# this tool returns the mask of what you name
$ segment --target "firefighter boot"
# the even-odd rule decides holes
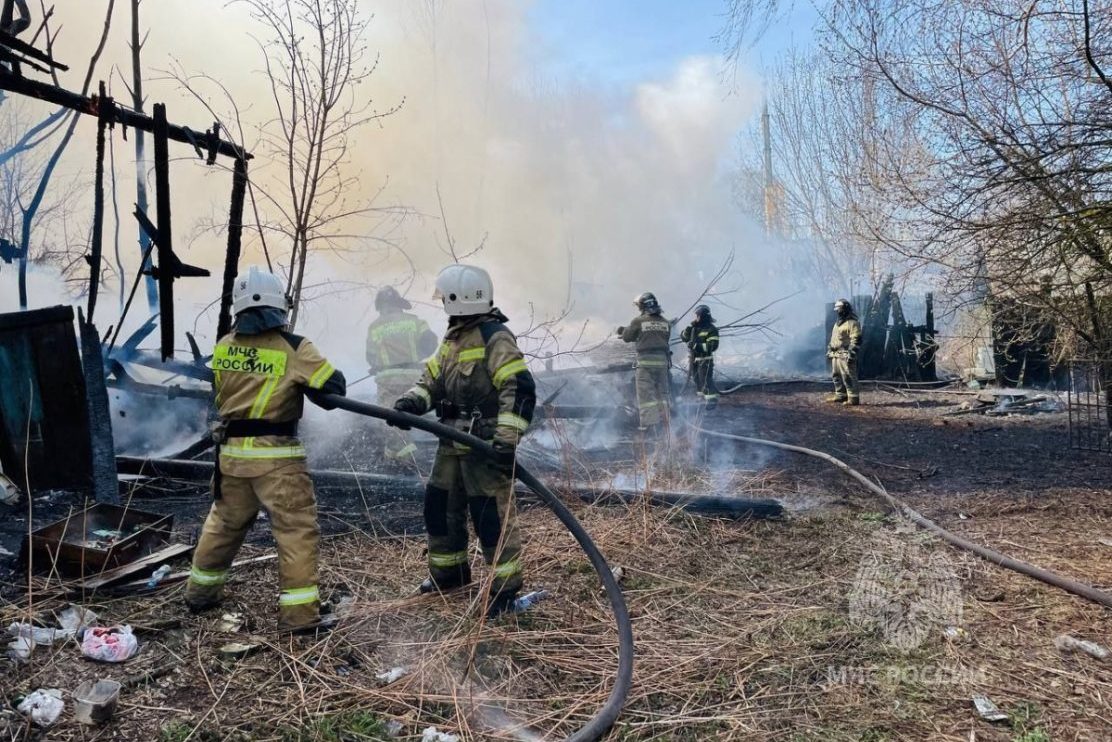
[[[833,394],[825,396],[824,401],[828,403],[840,403],[844,404],[848,402],[848,398],[843,395]]]
[[[418,593],[425,594],[436,592],[446,592],[466,586],[472,582],[470,564],[457,565],[453,571],[438,569],[435,577],[431,575],[418,586]]]

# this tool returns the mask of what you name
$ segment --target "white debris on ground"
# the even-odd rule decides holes
[[[46,727],[55,723],[64,709],[64,704],[61,691],[57,689],[39,689],[27,695],[20,703],[17,708],[19,712],[27,716],[38,726]]]

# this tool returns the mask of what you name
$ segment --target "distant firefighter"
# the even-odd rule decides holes
[[[443,269],[436,280],[436,294],[449,318],[448,329],[438,350],[426,361],[426,367],[416,385],[394,403],[395,410],[420,416],[433,409],[442,423],[491,442],[498,459],[490,460],[459,444],[442,440],[425,491],[424,513],[428,542],[428,578],[419,587],[421,593],[447,590],[469,584],[472,578],[468,556],[468,514],[478,537],[485,563],[493,566],[492,598],[487,613],[494,616],[510,608],[523,582],[520,538],[516,523],[512,475],[517,445],[532,421],[535,404],[535,384],[514,336],[505,325],[507,318],[494,306],[492,281],[484,269],[457,264]]]
[[[236,278],[232,294],[235,322],[231,332],[217,341],[212,360],[215,396],[220,422],[213,436],[218,448],[213,487],[214,500],[197,545],[185,594],[186,605],[195,613],[220,604],[229,567],[261,508],[267,513],[279,554],[279,631],[296,632],[314,630],[319,622],[318,561],[319,528],[315,493],[306,468],[306,452],[296,433],[305,395],[312,401],[317,393],[346,394],[346,379],[307,339],[287,332],[288,299],[282,281],[273,274],[254,267]]]
[[[424,359],[432,355],[437,348],[437,338],[425,321],[406,311],[413,306],[390,285],[377,292],[374,304],[379,316],[370,324],[367,332],[366,357],[370,371],[374,376],[377,388],[377,401],[380,406],[389,406],[413,386],[420,376]],[[391,428],[386,431],[383,451],[387,462],[398,464],[412,463],[416,450],[408,432]]]
[[[706,305],[699,305],[695,310],[695,317],[689,325],[682,330],[681,339],[688,347],[690,364],[689,372],[697,393],[702,397],[707,408],[712,409],[717,405],[719,395],[714,379],[714,355],[719,345],[719,332],[714,323],[710,308]]]
[[[635,298],[634,304],[641,313],[626,326],[618,327],[616,333],[624,342],[635,343],[637,355],[635,382],[641,430],[658,434],[667,422],[671,403],[670,371],[671,361],[670,342],[672,322],[662,316],[662,310],[654,294],[645,292]]]
[[[828,349],[827,357],[831,359],[834,393],[826,398],[828,402],[840,402],[847,405],[856,405],[860,404],[857,364],[857,355],[861,342],[861,325],[849,301],[845,299],[840,299],[835,302],[834,307],[837,317],[833,329]]]

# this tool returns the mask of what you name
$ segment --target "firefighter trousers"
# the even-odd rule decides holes
[[[666,360],[656,361],[640,361],[635,371],[635,384],[640,422],[640,426],[645,429],[655,427],[665,422],[670,408],[671,395],[669,366]]]
[[[859,387],[857,375],[857,360],[846,357],[835,355],[832,359],[832,374],[834,385],[835,397],[842,400],[857,401],[859,397]]]
[[[719,395],[714,378],[714,361],[712,356],[706,357],[693,359],[693,369],[692,378],[697,393],[702,396],[708,409],[717,406]]]
[[[405,369],[390,369],[376,375],[377,401],[380,407],[392,408],[395,401],[412,388],[421,372]],[[380,423],[376,425],[383,437],[383,453],[387,460],[400,464],[413,466],[416,449],[409,432]]]
[[[315,495],[304,459],[280,459],[268,464],[273,468],[258,476],[246,477],[223,474],[220,497],[214,500],[195,550],[190,577],[186,589],[186,602],[197,609],[220,603],[229,568],[261,506],[269,517],[279,556],[279,629],[304,627],[319,620],[318,564],[319,528]]]
[[[428,537],[428,560],[430,576],[436,585],[449,586],[470,581],[468,554],[468,514],[478,537],[485,563],[493,566],[492,596],[510,597],[519,591],[523,582],[520,556],[521,546],[516,521],[513,483],[509,476],[482,457],[454,450],[450,444],[441,444],[426,489],[424,505],[424,516]]]

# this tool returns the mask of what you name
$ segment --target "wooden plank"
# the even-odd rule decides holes
[[[254,564],[275,560],[279,556],[275,553],[234,561],[228,569]],[[113,591],[126,592],[144,588],[147,581],[146,579],[141,579],[113,586]],[[172,573],[159,582],[159,587],[185,580],[190,574],[190,570],[186,570]]]
[[[148,568],[156,568],[163,563],[192,552],[194,547],[187,544],[173,544],[130,563],[111,570],[107,570],[79,584],[80,588],[89,591],[94,591],[124,579]]]

